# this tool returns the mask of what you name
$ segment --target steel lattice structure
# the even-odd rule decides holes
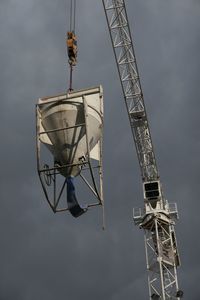
[[[129,119],[133,137],[134,139],[142,177],[144,193],[144,209],[134,209],[134,219],[135,223],[144,229],[146,256],[148,275],[149,299],[180,299],[183,292],[178,289],[177,268],[180,264],[174,227],[178,214],[176,204],[170,205],[164,197],[162,191],[149,127],[147,117],[139,75],[136,61],[131,34],[124,0],[102,0],[109,30],[119,75]]]
[[[147,118],[140,81],[131,35],[124,2],[120,0],[113,1],[109,0],[110,1],[103,1],[113,47],[116,61],[123,91],[131,127],[136,146],[137,153],[139,160],[142,176],[145,181],[158,179],[158,172],[149,128]]]

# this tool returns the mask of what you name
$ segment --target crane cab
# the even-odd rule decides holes
[[[153,208],[155,208],[157,204],[157,203],[161,198],[161,192],[160,181],[157,181],[153,180],[155,181],[144,182],[143,184],[144,198],[146,202],[150,203]]]

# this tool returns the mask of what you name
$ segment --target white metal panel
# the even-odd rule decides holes
[[[100,159],[100,143],[98,142],[95,147],[91,150],[90,155],[91,158],[99,161]]]

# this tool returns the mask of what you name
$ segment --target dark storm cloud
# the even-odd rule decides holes
[[[35,104],[39,97],[61,93],[66,90],[67,73],[65,41],[65,35],[69,19],[66,15],[66,9],[70,9],[68,1],[49,0],[37,1],[8,0],[0,2],[0,59],[1,71],[0,76],[1,98],[0,123],[1,141],[1,172],[0,191],[1,199],[0,220],[1,224],[0,231],[1,241],[0,300],[66,299],[75,300],[81,299],[112,300],[147,299],[148,295],[143,236],[143,232],[134,226],[132,220],[132,206],[143,206],[142,191],[139,168],[126,113],[101,1],[86,0],[77,2],[77,29],[79,50],[78,65],[74,72],[74,88],[82,88],[102,84],[105,92],[104,181],[107,222],[107,231],[101,232],[101,214],[98,210],[91,211],[77,220],[66,214],[54,215],[45,202],[36,172],[35,143]],[[198,232],[199,222],[198,214],[199,206],[199,126],[199,98],[200,8],[199,1],[178,1],[136,0],[127,2],[127,9],[134,38],[139,69],[158,163],[165,194],[169,201],[178,203],[180,218],[177,228],[179,248],[183,265],[179,271],[180,285],[185,291],[185,299],[198,300],[200,291],[196,280],[200,277]]]

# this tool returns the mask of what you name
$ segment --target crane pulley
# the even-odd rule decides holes
[[[75,31],[68,31],[67,34],[67,45],[69,62],[70,66],[75,66],[77,61],[76,62],[77,54],[77,38],[74,32]]]

